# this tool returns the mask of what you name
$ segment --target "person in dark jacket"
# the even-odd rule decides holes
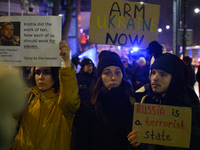
[[[157,41],[153,41],[151,42],[150,42],[147,48],[146,47],[147,52],[151,57],[150,65],[152,64],[157,57],[163,53],[163,46],[159,43]],[[143,96],[144,96],[148,93],[149,89],[149,84],[150,84],[149,82],[147,83],[137,90],[135,92],[135,98],[137,102],[140,102]]]
[[[133,84],[134,90],[137,90],[147,83],[149,82],[149,65],[146,64],[146,59],[144,57],[140,57],[138,63],[139,61],[139,65],[136,69],[135,77],[133,78],[135,78],[135,82]]]
[[[81,104],[80,108],[76,114],[75,119],[73,124],[74,130],[73,134],[72,149],[75,150],[130,150],[130,145],[127,139],[127,134],[131,131],[132,123],[132,118],[133,108],[132,104],[134,103],[133,90],[129,82],[124,79],[124,66],[118,55],[114,52],[106,51],[102,51],[99,55],[99,61],[97,69],[97,76],[94,82],[91,87],[91,98]]]
[[[191,64],[192,62],[192,58],[191,58],[188,56],[184,56],[183,59],[183,61],[186,65],[188,69],[189,73],[189,84],[193,89],[194,87],[194,85],[196,81],[195,72]]]
[[[200,107],[199,100],[195,92],[189,85],[189,73],[186,66],[181,59],[177,56],[169,53],[165,53],[160,55],[154,62],[151,67],[150,88],[149,93],[143,97],[142,102],[143,103],[158,104],[175,106],[188,107],[192,107],[192,118],[191,122],[192,124],[191,133],[190,150],[200,150],[200,111]],[[129,139],[133,147],[137,147],[140,150],[145,150],[149,149],[154,150],[186,150],[187,148],[170,147],[157,145],[147,144],[143,144],[137,143],[137,134],[137,130],[134,130],[127,136]]]
[[[132,75],[131,70],[129,66],[129,58],[127,56],[123,56],[121,59],[124,65],[125,71],[125,78],[128,82],[129,80],[129,84],[130,82],[132,85],[131,80]]]
[[[200,98],[200,66],[199,64],[198,69],[196,75],[196,79],[198,83],[199,95]]]
[[[94,64],[91,59],[87,58],[85,58],[81,61],[80,66],[81,64],[81,68],[80,70],[76,75],[77,80],[79,88],[79,96],[81,100],[82,103],[85,100],[86,94],[92,83],[96,75],[96,71],[94,70],[96,70]]]

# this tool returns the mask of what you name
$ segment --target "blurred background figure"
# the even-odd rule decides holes
[[[27,67],[23,67],[23,76],[24,78],[28,78],[28,77],[31,72],[31,67],[29,66],[25,66]]]
[[[83,32],[81,36],[80,35],[81,41],[82,46],[83,45],[88,43],[88,39],[84,32]]]
[[[194,87],[194,85],[196,81],[194,68],[193,68],[191,64],[192,62],[192,58],[191,58],[188,56],[184,56],[183,59],[183,61],[186,65],[189,72],[189,84],[193,89]]]
[[[138,62],[138,56],[136,55],[131,55],[131,64],[129,66],[131,67],[129,67],[131,71],[131,79],[132,87],[133,85],[134,84],[136,80],[135,79],[136,70],[139,65]],[[134,86],[133,88],[135,92]]]
[[[1,73],[0,74],[0,98],[1,96],[0,103],[0,149],[3,150],[8,150],[14,137],[15,132],[15,128],[17,121],[14,120],[13,116],[22,112],[25,105],[25,94],[24,96],[25,91],[24,86],[25,88],[25,84],[21,76],[21,71],[14,68],[4,67],[0,66]]]
[[[28,88],[30,88],[32,86],[31,82],[29,78],[29,76],[31,73],[31,68],[33,67],[28,66],[24,66],[26,67],[22,67],[22,71],[23,77],[26,83]]]
[[[132,75],[134,73],[138,65],[138,59],[137,55],[131,55],[131,66],[130,64]]]
[[[152,43],[151,41],[146,49],[148,54],[151,56],[150,64],[149,68],[151,65],[155,60],[159,56],[165,51],[162,50],[164,50],[163,46],[156,41],[152,41]],[[149,82],[145,84],[142,87],[135,91],[136,93],[135,92],[135,97],[137,102],[140,102],[141,98],[148,93],[149,89]],[[149,73],[150,75],[150,71],[149,69]]]
[[[152,41],[151,44],[150,42],[147,48],[149,56],[150,55],[154,57],[155,59],[162,54],[163,50],[163,46],[156,41]]]
[[[196,75],[196,79],[198,83],[198,87],[199,95],[200,98],[200,66],[199,64],[198,69]]]
[[[90,87],[96,75],[96,69],[94,65],[94,64],[91,59],[85,57],[81,62],[80,64],[81,68],[79,72],[76,75],[77,80],[79,89],[79,96],[81,100],[81,102],[83,102],[85,98],[86,94],[86,93]]]
[[[72,58],[71,63],[75,66],[75,70],[77,73],[78,65],[80,64],[80,60],[77,54],[73,55]]]
[[[125,77],[124,77],[127,81],[128,79],[128,82],[132,84],[131,79],[132,75],[129,63],[129,58],[126,56],[124,56],[121,58],[124,65],[125,71]]]
[[[86,36],[85,32],[82,30],[84,29],[80,30],[80,35],[81,33],[80,37],[81,49],[82,49],[81,52],[83,52],[87,50],[87,46],[89,45],[88,39],[89,40],[88,36]]]
[[[139,65],[137,68],[135,72],[135,76],[134,79],[135,77],[135,82],[133,84],[134,90],[137,90],[138,89],[147,83],[149,83],[149,67],[146,63],[146,59],[144,57],[140,57],[138,61]]]

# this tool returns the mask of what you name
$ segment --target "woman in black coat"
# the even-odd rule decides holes
[[[133,95],[133,91],[131,85],[124,78],[124,66],[119,57],[116,53],[108,51],[102,51],[99,56],[99,61],[97,69],[97,77],[94,83],[91,87],[91,98],[85,101],[81,104],[80,108],[76,114],[74,121],[73,138],[72,145],[72,149],[77,150],[130,150],[130,145],[127,139],[127,134],[131,131],[132,125],[132,119],[133,107],[132,105],[134,101]]]

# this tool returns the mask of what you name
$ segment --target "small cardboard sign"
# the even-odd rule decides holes
[[[59,50],[59,43],[61,40],[61,17],[57,16],[7,16],[5,17],[0,17],[0,28],[1,32],[0,43],[0,62],[2,65],[21,66],[61,66],[61,58],[59,55],[60,51]],[[9,41],[5,41],[4,37],[8,36]]]
[[[160,9],[160,5],[145,4],[147,3],[141,4],[142,3],[114,0],[92,0],[91,5],[90,27],[89,28],[89,43],[103,44],[123,46],[134,47],[146,48],[151,41],[158,39],[158,28]]]
[[[168,106],[164,105],[151,104],[147,104],[135,103],[134,106],[134,110],[133,125],[132,130],[138,129],[137,137],[138,135],[138,142],[150,144],[161,145],[175,147],[179,147],[188,148],[190,147],[191,127],[191,120],[192,112],[191,108],[187,107]]]

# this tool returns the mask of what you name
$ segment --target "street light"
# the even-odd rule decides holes
[[[200,9],[199,8],[195,8],[194,11],[198,16],[198,17],[199,27],[200,25]],[[199,41],[199,40],[198,39],[198,41]]]
[[[158,32],[162,32],[162,29],[160,28],[159,27]]]
[[[195,8],[194,11],[195,13],[199,13],[200,11],[200,9],[199,8]]]
[[[168,25],[167,24],[166,29],[170,29],[170,26]]]
[[[194,11],[196,14],[199,14],[199,26],[200,24],[200,9],[199,8],[195,8]]]

